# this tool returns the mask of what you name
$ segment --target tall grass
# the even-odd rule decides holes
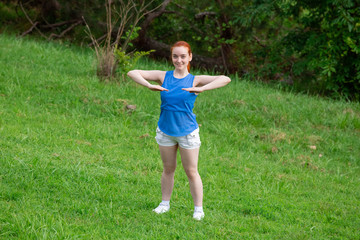
[[[199,122],[202,141],[199,169],[204,185],[205,220],[198,222],[192,219],[193,205],[186,176],[179,161],[170,212],[159,216],[151,212],[161,199],[160,180],[162,165],[154,138],[160,103],[159,95],[129,81],[109,84],[101,83],[95,76],[94,54],[90,50],[53,43],[46,43],[0,35],[0,239],[359,239],[360,213],[360,108],[359,104],[323,99],[279,91],[261,84],[242,80],[233,75],[231,84],[223,88],[203,93],[198,97],[194,111]],[[167,69],[171,67],[145,59],[137,67],[147,69]],[[133,112],[127,112],[125,104],[135,104],[138,108]]]

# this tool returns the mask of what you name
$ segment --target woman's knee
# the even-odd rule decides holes
[[[198,178],[199,176],[198,170],[195,168],[191,168],[189,169],[185,169],[185,171],[187,175],[187,177],[191,180]]]
[[[168,175],[173,174],[175,173],[176,167],[177,166],[164,166],[163,169],[163,173]]]

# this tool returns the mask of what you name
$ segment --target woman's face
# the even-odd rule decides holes
[[[189,55],[189,53],[188,48],[181,46],[177,47],[174,47],[172,51],[172,61],[176,69],[181,70],[187,69],[188,62],[189,63],[192,59],[192,54]]]

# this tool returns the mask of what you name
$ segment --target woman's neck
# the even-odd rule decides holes
[[[173,74],[175,78],[182,78],[186,77],[189,73],[187,69],[181,70],[179,70],[175,69]]]

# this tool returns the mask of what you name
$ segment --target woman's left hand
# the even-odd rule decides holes
[[[200,93],[204,91],[202,87],[192,87],[190,88],[183,88],[181,89],[189,92],[192,93]]]

